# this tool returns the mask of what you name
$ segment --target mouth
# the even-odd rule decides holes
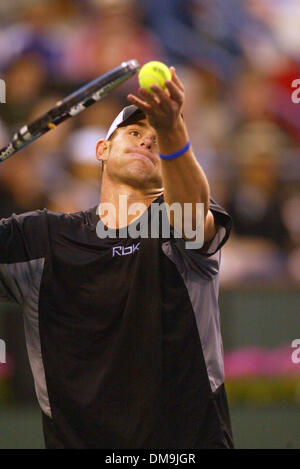
[[[150,152],[147,151],[139,148],[131,147],[128,152],[131,154],[133,154],[138,155],[138,156],[151,161],[154,166],[156,165],[156,160],[155,155]]]

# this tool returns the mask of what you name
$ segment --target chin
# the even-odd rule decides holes
[[[123,175],[122,179],[125,179],[132,182],[132,185],[134,185],[133,183],[140,185],[144,185],[147,186],[155,181],[159,180],[158,179],[157,171],[155,170],[151,171],[152,168],[149,168],[149,165],[141,161],[135,161],[130,164],[126,165],[123,169]]]
[[[149,169],[143,168],[137,168],[127,171],[124,175],[123,181],[132,186],[137,188],[162,187],[162,182],[161,178],[156,175],[158,174],[149,174]]]

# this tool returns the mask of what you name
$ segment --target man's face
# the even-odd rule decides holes
[[[161,164],[158,152],[158,146],[156,134],[154,128],[150,126],[146,119],[143,119],[127,126],[118,128],[109,142],[107,147],[101,157],[105,162],[105,176],[120,183],[127,184],[140,189],[155,189],[162,188]]]

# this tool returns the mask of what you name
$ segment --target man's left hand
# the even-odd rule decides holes
[[[167,80],[165,83],[165,90],[155,84],[150,87],[153,93],[149,93],[145,88],[139,88],[138,93],[140,98],[132,94],[128,94],[128,100],[144,112],[148,120],[149,124],[153,126],[158,131],[163,132],[167,132],[171,131],[175,128],[181,113],[184,101],[184,87],[175,72],[175,68],[171,66],[171,80]]]

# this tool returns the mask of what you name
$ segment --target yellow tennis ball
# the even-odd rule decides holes
[[[149,88],[153,85],[159,86],[164,89],[166,80],[171,80],[171,74],[170,70],[164,63],[157,61],[152,61],[143,65],[139,72],[138,78],[140,86],[145,89],[152,94],[152,90]]]

